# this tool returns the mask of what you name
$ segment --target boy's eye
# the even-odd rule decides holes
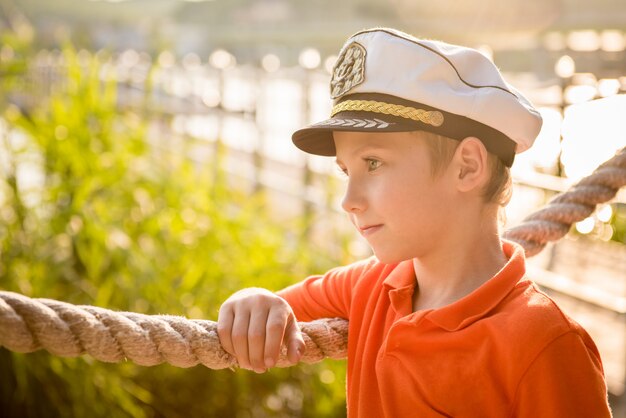
[[[366,160],[368,168],[368,171],[373,171],[379,168],[382,163],[378,160],[374,159],[368,159],[370,158],[366,159]]]

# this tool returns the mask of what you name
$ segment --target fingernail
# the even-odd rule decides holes
[[[274,360],[271,358],[266,358],[265,360],[265,364],[268,369],[273,367],[275,364]]]

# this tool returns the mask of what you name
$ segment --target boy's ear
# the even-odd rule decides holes
[[[488,165],[488,153],[483,143],[477,137],[467,137],[461,141],[456,150],[453,158],[455,173],[454,173],[458,190],[464,192],[469,192],[473,190],[482,190],[487,183],[489,174]]]

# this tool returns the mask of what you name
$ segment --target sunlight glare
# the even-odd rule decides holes
[[[614,156],[617,151],[626,145],[626,117],[626,95],[616,95],[609,97],[571,106],[567,109],[562,130],[563,140],[561,157],[566,176],[574,180],[579,179],[592,173],[594,169],[607,160]]]
[[[575,226],[577,231],[582,234],[588,234],[593,231],[593,230],[595,226],[595,221],[593,217],[589,217],[583,220],[584,221],[577,222]]]
[[[612,206],[610,205],[605,205],[598,210],[596,215],[598,220],[602,221],[603,222],[609,222],[613,214]]]

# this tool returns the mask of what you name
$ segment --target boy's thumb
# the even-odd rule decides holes
[[[290,362],[295,363],[299,362],[305,349],[305,343],[298,325],[295,319],[296,318],[292,318],[286,330],[285,334],[287,346],[287,355]]]

